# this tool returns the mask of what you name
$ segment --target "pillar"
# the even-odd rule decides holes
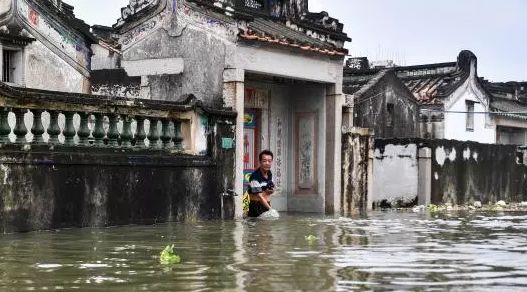
[[[325,210],[326,214],[338,214],[341,210],[341,175],[342,167],[341,163],[342,145],[342,119],[344,100],[344,94],[342,94],[342,78],[337,78],[337,83],[328,85],[326,91],[326,157],[325,189]]]
[[[237,113],[235,141],[235,163],[234,168],[235,178],[235,191],[238,195],[235,199],[235,218],[241,218],[243,215],[243,172],[243,146],[244,114],[244,78],[245,73],[243,69],[229,68],[224,70],[223,77],[224,84],[223,89],[223,97],[224,107],[231,108]]]
[[[432,152],[430,148],[422,148],[418,150],[418,205],[429,205],[431,202],[431,194],[432,172]]]

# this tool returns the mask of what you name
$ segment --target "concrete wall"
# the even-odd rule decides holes
[[[388,143],[384,143],[384,140],[376,140],[374,153],[373,166],[373,187],[371,197],[375,205],[380,206],[384,205],[399,206],[403,206],[410,205],[415,203],[418,195],[418,150],[416,144],[412,144],[400,145]]]
[[[468,142],[442,140],[440,141],[430,141],[429,147],[432,151],[431,198],[432,203],[447,202],[458,204],[468,203],[476,200],[488,203],[504,200],[508,202],[519,202],[527,200],[527,168],[518,157],[516,146],[483,144]]]
[[[515,146],[506,145],[484,144],[469,141],[410,139],[376,139],[375,143],[374,172],[372,178],[373,187],[372,196],[375,204],[384,201],[392,206],[409,205],[406,203],[415,203],[424,204],[432,203],[437,204],[451,203],[460,205],[478,201],[485,203],[491,203],[501,200],[508,202],[521,202],[527,200],[527,167],[524,163],[523,154],[519,154]]]

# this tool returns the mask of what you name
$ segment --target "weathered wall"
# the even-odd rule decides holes
[[[502,200],[509,202],[516,202],[527,201],[527,167],[519,161],[515,146],[484,144],[456,141],[443,140],[439,141],[431,141],[427,144],[432,150],[432,166],[431,199],[433,203],[444,202],[450,202],[456,204],[461,204],[477,200],[486,203]]]
[[[234,186],[234,149],[223,149],[222,142],[224,138],[233,138],[235,130],[233,119],[211,115],[209,121],[214,129],[208,137],[209,153],[205,156],[191,156],[160,151],[134,150],[123,148],[70,147],[64,146],[5,144],[1,146],[0,163],[0,232],[21,232],[35,230],[76,227],[99,227],[130,224],[152,224],[158,222],[207,219],[234,218],[234,202],[231,191]]]
[[[400,139],[376,139],[375,143],[376,155],[374,164],[373,187],[374,191],[372,195],[375,201],[384,200],[390,204],[390,199],[399,197],[406,200],[395,201],[397,207],[401,203],[407,203],[419,197],[421,203],[428,202],[436,204],[450,203],[459,205],[477,201],[488,203],[504,200],[508,202],[519,202],[527,200],[527,166],[523,164],[523,154],[518,154],[516,146],[488,144],[450,140]],[[384,153],[381,157],[378,153]]]
[[[376,137],[381,138],[400,137],[419,137],[418,106],[413,95],[395,75],[391,72],[387,72],[377,83],[364,93],[355,101],[354,112],[354,125],[357,127],[374,129]]]
[[[123,69],[116,69],[110,70],[106,69],[104,70],[100,70],[92,71],[91,78],[91,93],[96,95],[117,96],[131,98],[141,98],[141,77],[129,77]]]
[[[351,132],[343,134],[342,143],[342,211],[343,215],[347,215],[360,212],[371,208],[372,197],[370,192],[372,179],[371,174],[372,163],[370,161],[370,156],[373,149],[373,137],[367,129],[358,129],[354,128]]]
[[[50,90],[67,92],[88,93],[88,79],[39,41],[35,41],[25,47],[24,51],[25,57],[25,87]]]
[[[150,33],[145,39],[134,44],[125,46],[123,53],[123,61],[131,61],[151,59],[180,58],[184,61],[184,71],[180,74],[170,74],[146,77],[147,82],[144,95],[152,99],[169,100],[177,100],[181,95],[192,94],[207,104],[220,103],[223,93],[223,72],[225,68],[225,61],[226,55],[233,52],[235,37],[229,25],[199,11],[188,8],[186,4],[178,5],[177,20],[173,19],[173,25]]]
[[[373,188],[371,196],[374,204],[379,205],[387,204],[393,206],[403,206],[415,203],[418,193],[418,150],[416,144],[400,145],[388,144],[384,144],[382,140],[376,140],[373,164]]]
[[[103,46],[99,44],[92,44],[91,47],[92,52],[91,61],[91,70],[116,69],[120,67],[120,54],[113,50]]]

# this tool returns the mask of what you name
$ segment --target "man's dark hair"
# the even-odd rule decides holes
[[[274,160],[274,155],[271,151],[267,150],[262,151],[259,155],[259,161],[262,161],[264,155],[266,155],[271,156]]]

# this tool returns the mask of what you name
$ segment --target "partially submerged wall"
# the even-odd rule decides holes
[[[375,145],[375,149],[373,163],[373,180],[372,199],[376,205],[405,206],[415,204],[418,193],[418,169],[417,144],[400,145],[390,144],[382,144],[378,139]]]
[[[523,163],[523,154],[518,154],[516,146],[485,144],[445,140],[432,141],[428,144],[432,150],[432,166],[431,199],[432,203],[449,202],[455,204],[460,204],[478,201],[489,203],[501,200],[508,202],[516,202],[527,201],[527,167]]]
[[[371,160],[373,147],[373,138],[372,133],[365,129],[354,128],[348,133],[343,134],[342,143],[342,214],[346,215],[356,213],[369,209],[372,205],[371,191],[372,187],[372,164]]]
[[[524,163],[523,153],[517,151],[516,146],[488,144],[450,140],[400,139],[375,139],[375,154],[373,170],[373,190],[371,195],[376,205],[398,206],[410,203],[426,204],[430,203],[439,204],[449,203],[459,205],[479,201],[486,203],[491,203],[501,200],[508,202],[519,202],[527,200],[527,167]]]

